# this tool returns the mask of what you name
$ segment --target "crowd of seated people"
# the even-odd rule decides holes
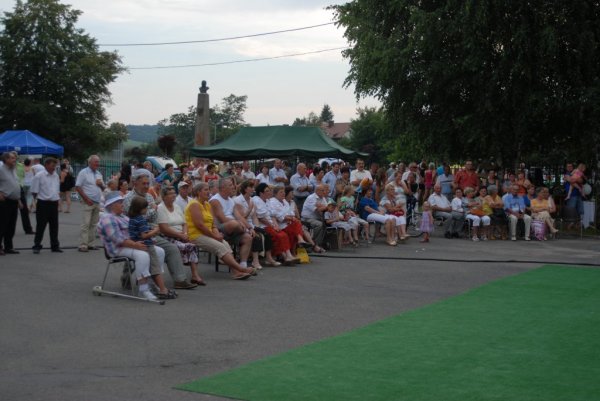
[[[354,166],[340,162],[313,166],[303,163],[298,163],[293,172],[283,161],[277,159],[269,164],[258,165],[254,172],[247,161],[224,168],[207,160],[198,160],[178,166],[181,174],[176,174],[171,164],[156,176],[144,166],[124,171],[110,180],[105,195],[123,199],[123,211],[126,215],[134,197],[142,197],[147,205],[142,214],[150,227],[156,225],[158,234],[151,240],[141,237],[159,249],[161,264],[167,265],[176,289],[186,289],[206,284],[198,269],[198,251],[203,250],[215,254],[230,270],[231,277],[236,280],[248,279],[265,266],[295,265],[300,261],[296,250],[303,248],[315,253],[325,253],[325,235],[328,228],[339,229],[344,235],[344,243],[359,246],[359,237],[372,242],[375,236],[383,236],[387,245],[394,246],[408,239],[407,228],[411,217],[426,203],[427,225],[437,220],[441,235],[449,239],[468,236],[473,241],[508,239],[515,241],[521,236],[526,242],[533,238],[544,240],[558,232],[555,221],[557,206],[546,186],[534,186],[524,170],[499,172],[494,168],[479,171],[469,159],[455,172],[446,163],[436,168],[434,163],[392,163],[387,170],[375,163],[367,167],[363,160],[357,160]],[[567,205],[581,214],[585,180],[585,166],[568,163],[564,178]],[[174,298],[177,293],[165,287],[160,275],[165,270],[160,266],[150,268],[150,278],[157,277],[158,297]],[[119,253],[119,244],[112,244],[110,248]],[[188,266],[191,274],[189,280],[183,266]],[[431,229],[426,229],[428,242]]]
[[[550,194],[549,188],[543,185],[535,186],[528,177],[526,170],[507,171],[498,179],[496,168],[477,172],[472,161],[468,160],[461,169],[453,173],[448,165],[441,166],[434,175],[433,193],[427,198],[434,217],[443,223],[444,237],[449,238],[460,237],[466,225],[473,241],[493,239],[509,239],[515,242],[520,236],[526,241],[531,240],[533,226],[535,239],[544,240],[558,232],[553,216],[557,211],[557,206]],[[568,163],[567,172],[562,178],[567,191],[575,185],[582,185],[582,180],[579,174],[572,174],[573,164]],[[574,187],[575,199],[570,201],[567,197],[566,207],[572,207],[578,215],[583,215],[582,197],[583,192]]]

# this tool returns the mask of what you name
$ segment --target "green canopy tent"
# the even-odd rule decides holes
[[[210,146],[192,148],[190,152],[191,156],[229,161],[236,160],[294,157],[318,157],[355,158],[368,155],[342,147],[325,135],[321,129],[317,127],[275,126],[267,126],[263,127],[243,127],[235,134],[221,143]]]

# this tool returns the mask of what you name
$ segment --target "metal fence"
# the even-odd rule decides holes
[[[99,169],[103,177],[105,182],[109,180],[113,175],[119,172],[121,168],[121,164],[119,161],[105,160],[101,160],[100,164]],[[87,167],[87,164],[82,164],[77,163],[72,165],[74,172],[75,178],[79,172],[83,169]]]

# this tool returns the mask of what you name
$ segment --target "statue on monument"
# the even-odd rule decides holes
[[[206,82],[204,79],[201,83],[201,87],[199,89],[201,94],[202,93],[207,93],[209,87],[207,87]]]
[[[197,96],[197,111],[194,141],[197,146],[208,146],[211,144],[210,135],[210,121],[209,96],[207,92],[209,88],[205,80],[203,80],[200,88],[199,89],[200,92]]]

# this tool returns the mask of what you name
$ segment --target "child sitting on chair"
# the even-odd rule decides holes
[[[158,295],[159,299],[173,299],[178,296],[175,292],[167,289],[164,284],[160,275],[163,271],[162,266],[163,262],[157,253],[152,238],[160,233],[158,226],[153,229],[150,228],[145,216],[147,212],[148,203],[146,199],[140,196],[134,196],[131,202],[128,214],[129,218],[129,235],[131,240],[136,241],[142,241],[147,248],[146,251],[149,255],[150,259],[150,271],[153,279],[158,286],[160,291]]]
[[[342,214],[347,221],[353,226],[354,230],[358,231],[359,226],[362,226],[365,239],[369,242],[369,225],[367,221],[358,217],[354,210],[355,200],[354,196],[355,192],[354,188],[350,184],[344,188],[339,204],[339,209]]]
[[[346,240],[354,246],[358,246],[358,237],[357,230],[351,224],[346,221],[343,216],[339,211],[336,204],[334,200],[330,200],[327,205],[327,210],[324,214],[324,217],[326,224],[332,227],[344,229]]]

